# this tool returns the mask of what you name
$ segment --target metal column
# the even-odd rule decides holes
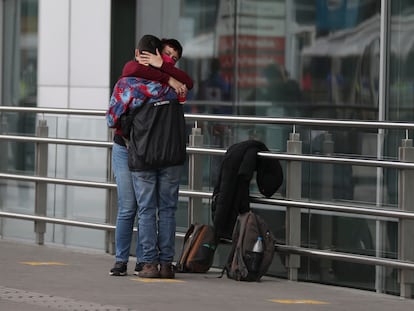
[[[40,216],[46,216],[47,212],[47,183],[41,181],[37,181],[35,187],[35,215]],[[36,142],[36,166],[35,168],[37,176],[47,177],[48,149],[48,143]],[[36,243],[40,245],[44,245],[44,234],[46,231],[46,223],[43,221],[34,221],[34,230],[36,234]],[[48,128],[46,120],[39,120],[37,130],[36,128],[36,133],[38,137],[48,137]]]
[[[405,169],[401,169],[399,173],[399,181],[398,192],[399,208],[400,210],[414,212],[414,193],[413,189],[414,181],[414,170]],[[414,261],[414,249],[412,242],[414,235],[414,220],[401,219],[399,225],[399,237],[398,241],[399,243],[398,251],[400,260]],[[407,298],[411,298],[414,294],[413,290],[414,280],[414,271],[410,270],[400,270],[400,296]],[[412,139],[403,139],[402,145],[399,149],[399,160],[405,162],[414,162],[414,151]]]
[[[302,184],[302,165],[300,161],[290,161],[287,163],[286,190],[286,196],[288,199],[297,200],[301,198]],[[301,243],[301,212],[300,208],[292,207],[288,207],[286,211],[286,243],[291,246],[296,246],[300,247]],[[288,269],[288,276],[289,280],[298,280],[298,269],[300,266],[300,255],[289,254],[286,262]],[[299,133],[290,133],[287,143],[287,153],[292,154],[302,154],[302,144]]]
[[[192,190],[201,190],[202,186],[203,156],[199,154],[189,154],[189,169],[188,173],[189,187]],[[201,223],[203,222],[203,213],[202,198],[191,197],[189,198],[188,221],[188,225],[196,222]],[[203,146],[203,141],[204,137],[201,133],[201,128],[194,127],[189,137],[189,147],[199,147]]]
[[[117,188],[112,188],[106,191],[108,197],[106,207],[106,222],[112,225],[116,225],[117,216],[118,208],[118,203]],[[105,244],[106,242],[106,251],[110,254],[115,254],[116,249],[115,248],[115,231],[106,231]],[[113,149],[109,148],[107,154],[107,180],[114,183],[114,177],[112,165],[112,150]],[[108,131],[108,140],[113,142],[113,131]],[[132,242],[131,245],[135,245]]]
[[[0,172],[5,172],[8,168],[8,149],[9,143],[6,141],[0,141]],[[7,185],[8,185],[7,181],[0,185],[0,210],[4,209],[5,205],[5,201],[7,197],[6,195],[7,191]],[[0,113],[0,132],[1,134],[5,134],[7,129],[7,123],[6,119],[5,114]],[[4,219],[2,216],[0,219],[0,238],[3,234],[3,223]]]
[[[323,164],[321,168],[321,197],[323,201],[328,202],[332,202],[333,196],[334,174],[334,164]],[[333,216],[329,215],[322,215],[319,229],[320,231],[320,249],[332,249],[333,220]],[[321,259],[320,262],[321,274],[322,280],[329,281],[332,277],[331,271],[332,267],[332,260],[326,259]],[[332,134],[325,132],[324,137],[322,148],[322,153],[328,156],[332,156],[334,152],[334,143],[332,139]]]

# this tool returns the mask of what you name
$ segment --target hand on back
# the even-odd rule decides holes
[[[141,64],[146,65],[151,65],[154,67],[159,68],[162,66],[163,62],[163,61],[162,57],[157,48],[156,53],[158,54],[153,54],[147,51],[141,51],[143,52],[137,55],[139,56],[136,56],[136,60]]]

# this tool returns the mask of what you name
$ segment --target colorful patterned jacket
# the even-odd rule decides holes
[[[133,109],[142,105],[147,98],[147,103],[152,103],[165,100],[174,99],[178,98],[175,91],[167,85],[156,82],[135,77],[125,77],[118,80],[118,81],[114,87],[112,95],[110,99],[109,107],[106,113],[106,118],[108,127],[113,128],[118,128],[118,121],[121,115],[129,109]]]

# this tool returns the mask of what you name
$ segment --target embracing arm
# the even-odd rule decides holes
[[[182,83],[186,85],[187,89],[189,90],[193,88],[193,81],[189,75],[184,71],[180,69],[175,67],[175,65],[167,62],[163,61],[161,54],[156,50],[157,54],[153,54],[144,50],[141,54],[136,57],[138,61],[143,63],[152,65],[153,67],[158,68],[163,72],[169,75]]]
[[[166,73],[152,67],[143,65],[136,61],[129,61],[124,67],[122,73],[122,77],[137,77],[149,80],[157,81],[163,83],[168,84],[170,76]]]
[[[173,77],[177,80],[181,82],[186,85],[189,90],[193,88],[193,81],[189,75],[184,71],[167,62],[163,62],[160,68],[161,71]]]
[[[177,93],[183,86],[183,83],[166,73],[160,70],[150,66],[143,65],[136,61],[130,61],[123,67],[122,77],[135,77],[158,82],[171,86]]]

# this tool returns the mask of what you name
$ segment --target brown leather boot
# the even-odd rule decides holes
[[[158,268],[158,264],[152,263],[145,263],[142,268],[142,270],[138,272],[138,276],[142,278],[159,278],[160,276],[160,274]]]
[[[161,263],[160,268],[160,277],[162,278],[166,278],[171,279],[175,278],[175,268],[172,263]]]

